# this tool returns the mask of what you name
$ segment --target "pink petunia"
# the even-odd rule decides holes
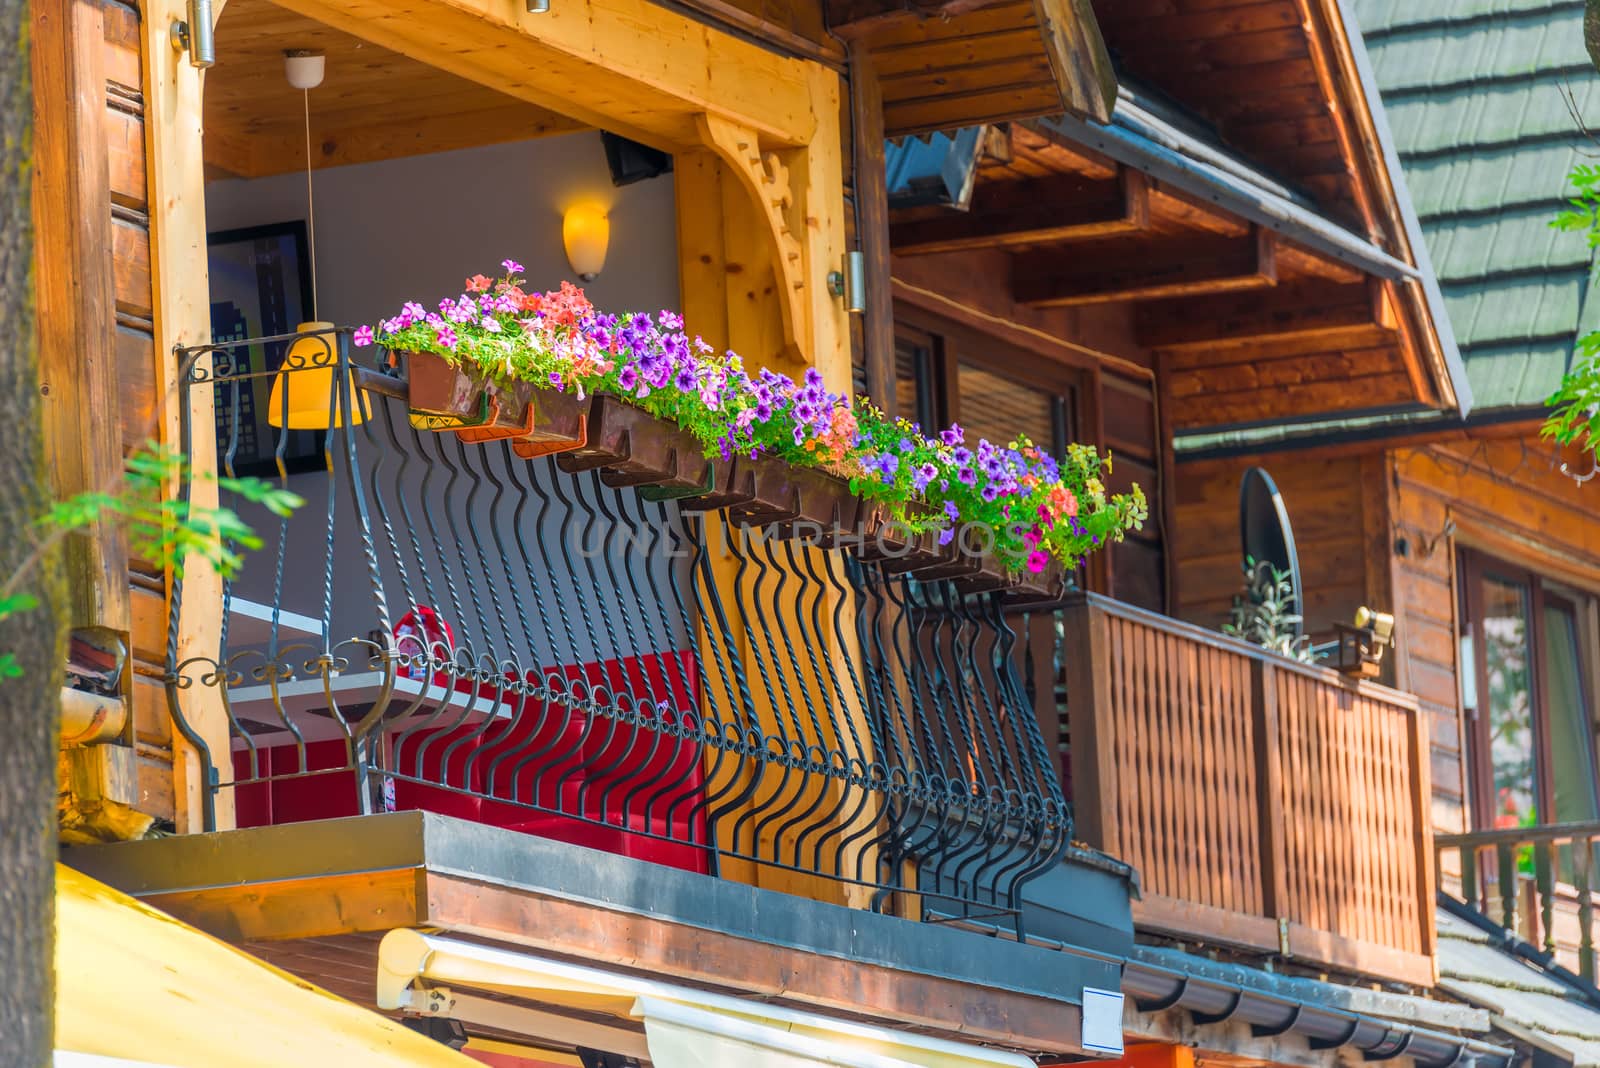
[[[370,346],[374,341],[374,332],[372,327],[368,325],[363,325],[356,330],[353,337],[354,344],[358,347],[363,347]]]
[[[1029,554],[1027,561],[1028,570],[1032,573],[1038,573],[1043,571],[1047,565],[1049,559],[1048,554],[1043,550],[1037,549]]]
[[[524,266],[514,260],[508,259],[501,261],[501,265],[509,275],[520,275],[524,270]]]

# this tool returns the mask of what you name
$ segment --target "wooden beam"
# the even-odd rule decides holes
[[[571,0],[542,13],[527,13],[521,5],[492,0],[282,0],[280,6],[521,100],[550,107],[593,126],[609,129],[670,151],[699,143],[696,114],[710,113],[789,147],[809,142],[817,129],[807,62],[783,57],[646,0]]]
[[[895,339],[890,261],[891,235],[888,217],[881,87],[869,53],[863,45],[854,41],[849,48],[853,149],[853,190],[857,206],[857,242],[865,262],[865,312],[862,318],[863,363],[866,373],[868,395],[891,419],[897,415],[894,382]]]
[[[1275,243],[1271,231],[1259,228],[1246,240],[1206,238],[1153,245],[1126,243],[1090,253],[1081,249],[1065,254],[1050,250],[1030,253],[1014,259],[1013,289],[1017,302],[1037,307],[1064,307],[1116,302],[1183,297],[1267,288],[1276,284]]]
[[[1041,26],[1046,53],[1061,91],[1061,105],[1064,110],[1104,124],[1110,122],[1117,95],[1117,77],[1097,22],[1091,0],[1034,0],[1035,15]]]
[[[1148,185],[1142,173],[1124,169],[1115,182],[1094,182],[1075,176],[990,184],[978,190],[973,211],[940,218],[897,224],[892,229],[892,243],[895,254],[916,255],[964,251],[973,249],[1082,241],[1138,232],[1149,225]]]
[[[824,0],[826,25],[832,34],[847,41],[857,40],[879,29],[896,23],[930,19],[944,19],[989,6],[1003,0]]]
[[[1241,346],[1311,337],[1323,339],[1328,350],[1347,346],[1353,336],[1370,345],[1375,331],[1390,335],[1396,328],[1393,305],[1384,298],[1381,286],[1370,282],[1352,286],[1302,285],[1277,287],[1272,293],[1170,300],[1142,309],[1135,327],[1140,345],[1149,348],[1179,350],[1187,348]]]
[[[313,129],[313,167],[317,169],[525,140],[585,129],[584,123],[532,105],[508,101],[505,105],[463,113],[433,115],[418,120],[363,122],[317,120]],[[267,128],[238,127],[208,117],[205,133],[206,165],[236,176],[256,178],[304,169],[304,129],[275,124]]]

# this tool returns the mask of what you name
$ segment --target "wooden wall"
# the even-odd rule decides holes
[[[54,494],[108,488],[119,472],[124,453],[159,435],[153,315],[140,13],[122,0],[35,0],[33,15],[38,169],[34,189],[41,368]],[[173,816],[171,731],[160,678],[165,660],[165,590],[163,574],[128,558],[124,542],[113,529],[69,551],[75,624],[97,623],[130,632],[134,665],[132,691],[142,810],[164,819]]]
[[[1379,506],[1363,492],[1364,467],[1361,457],[1328,458],[1301,452],[1259,460],[1234,459],[1181,463],[1176,466],[1172,540],[1176,599],[1175,616],[1214,629],[1226,621],[1233,597],[1242,587],[1238,491],[1242,472],[1259,463],[1272,476],[1284,498],[1297,544],[1304,586],[1306,627],[1310,632],[1327,631],[1335,621],[1348,622],[1362,603],[1385,603],[1385,589],[1369,589],[1365,544],[1368,524],[1382,522]]]
[[[1456,560],[1459,549],[1468,545],[1576,587],[1600,592],[1600,484],[1581,485],[1559,471],[1560,457],[1530,434],[1357,451],[1284,453],[1263,458],[1189,462],[1177,468],[1172,546],[1179,617],[1210,627],[1219,626],[1238,587],[1237,485],[1241,472],[1255,462],[1265,467],[1280,486],[1295,531],[1306,590],[1306,613],[1311,631],[1323,630],[1364,603],[1396,614],[1396,644],[1385,665],[1383,681],[1416,695],[1429,725],[1434,828],[1444,833],[1466,830],[1470,821],[1466,753],[1458,685]]]
[[[1440,831],[1462,831],[1470,822],[1464,727],[1460,712],[1456,635],[1457,631],[1456,556],[1462,546],[1472,547],[1581,589],[1600,592],[1600,484],[1581,485],[1559,471],[1560,456],[1532,437],[1470,440],[1395,450],[1388,455],[1396,486],[1394,572],[1399,593],[1397,683],[1417,694],[1432,719],[1434,822]]]

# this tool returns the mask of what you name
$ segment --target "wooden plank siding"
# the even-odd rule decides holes
[[[1260,462],[1274,479],[1284,499],[1297,542],[1305,594],[1303,609],[1308,632],[1327,631],[1334,622],[1349,622],[1357,608],[1371,597],[1366,572],[1365,514],[1373,505],[1364,498],[1360,458],[1329,459],[1309,453],[1274,457],[1266,461],[1236,459],[1178,463],[1175,480],[1172,550],[1178,595],[1175,616],[1214,629],[1227,620],[1233,597],[1242,587],[1238,489],[1242,472]]]
[[[40,0],[34,4],[35,34],[46,44],[38,58],[52,68],[37,79],[36,111],[41,131],[35,214],[39,230],[41,350],[54,355],[44,362],[45,386],[59,413],[52,459],[57,494],[104,488],[117,477],[123,455],[159,436],[152,292],[140,14],[136,7],[120,0],[73,0],[60,6]],[[166,616],[164,578],[129,560],[123,537],[108,529],[94,539],[98,573],[92,582],[72,580],[81,605],[74,622],[105,624],[130,636],[130,686],[141,810],[160,819],[173,818],[171,733],[165,695],[158,680],[164,672]],[[47,43],[63,30],[69,34],[67,54]],[[56,56],[71,55],[56,70]]]
[[[1135,923],[1143,929],[1292,956],[1340,970],[1423,985],[1432,982],[1433,856],[1427,818],[1429,779],[1419,705],[1405,694],[1263,652],[1253,646],[1092,595],[1079,595],[1065,610],[1066,648],[1090,653],[1067,681],[1078,835],[1138,868],[1144,896],[1134,906]]]

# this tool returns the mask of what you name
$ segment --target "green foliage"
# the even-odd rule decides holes
[[[1313,660],[1308,638],[1294,634],[1303,617],[1296,612],[1296,599],[1290,574],[1267,561],[1258,562],[1248,556],[1243,560],[1244,592],[1234,597],[1229,622],[1222,626],[1223,632],[1285,656],[1305,662]]]
[[[194,480],[188,464],[178,452],[152,442],[128,459],[122,482],[111,490],[84,492],[55,504],[39,522],[48,531],[77,531],[108,519],[120,519],[126,526],[133,554],[158,563],[181,576],[186,559],[200,558],[225,578],[235,573],[243,560],[242,551],[261,547],[261,539],[230,508],[193,506],[178,499],[170,490],[186,480]],[[209,476],[200,477],[253,503],[261,505],[277,516],[287,516],[303,502],[299,496],[261,479]]]
[[[181,575],[186,559],[198,558],[224,577],[233,575],[242,563],[243,551],[261,547],[261,538],[229,508],[188,506],[174,492],[183,482],[208,481],[279,516],[287,516],[304,502],[298,495],[260,479],[194,475],[183,455],[153,442],[128,458],[122,479],[112,488],[81,493],[53,505],[36,523],[41,532],[31,552],[0,588],[0,622],[37,607],[37,599],[20,588],[51,547],[70,534],[110,520],[125,524],[132,553]],[[0,653],[0,682],[23,674],[12,653]]]
[[[1542,429],[1542,435],[1562,445],[1576,444],[1592,449],[1600,440],[1600,332],[1596,330],[1577,339],[1573,365],[1558,388],[1545,402],[1553,409]],[[1577,194],[1569,199],[1569,205],[1549,224],[1558,231],[1583,233],[1591,250],[1600,249],[1600,166],[1579,163],[1568,177]]]

